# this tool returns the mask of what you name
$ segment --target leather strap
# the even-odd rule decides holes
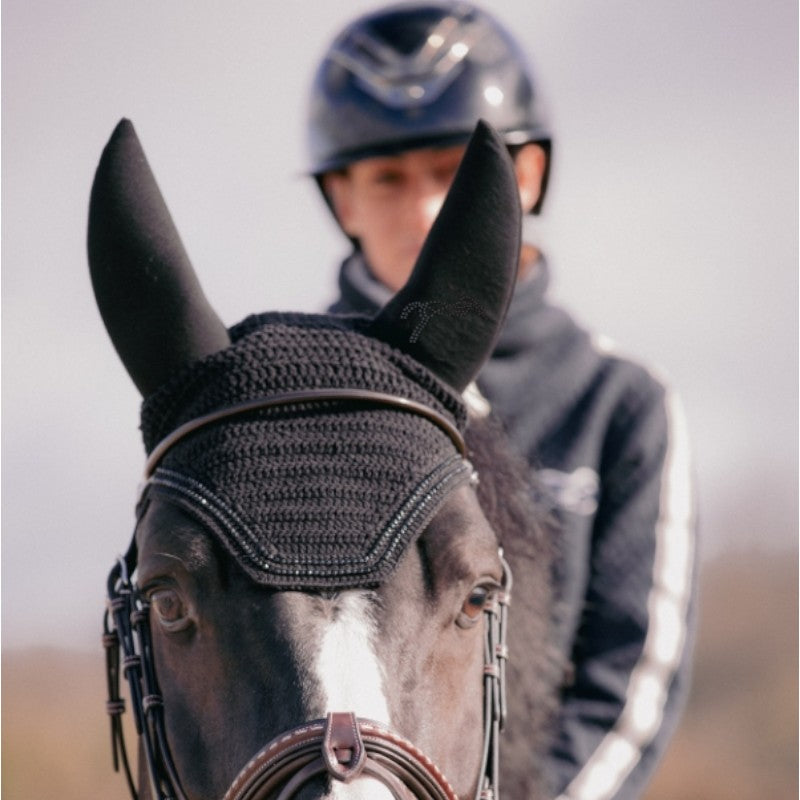
[[[327,719],[305,723],[279,735],[259,751],[237,775],[223,800],[290,800],[309,780],[326,773],[343,782],[369,776],[381,782],[396,800],[458,800],[453,788],[435,764],[407,740],[380,724],[347,712],[329,714]],[[121,717],[125,705],[118,691],[122,673],[128,680],[134,717],[154,800],[185,800],[166,738],[162,699],[157,690],[149,631],[147,608],[130,579],[136,562],[135,539],[128,552],[111,570],[108,580],[108,607],[104,621],[103,641],[107,653],[108,697],[107,708],[112,720],[112,748],[116,770],[122,760],[133,800],[139,797],[125,751]],[[484,677],[484,750],[475,799],[480,800],[499,800],[499,735],[506,717],[505,677],[507,613],[512,587],[511,571],[500,553],[504,568],[503,589],[485,612],[487,628]]]
[[[150,478],[167,451],[179,441],[198,429],[219,421],[243,414],[277,407],[297,405],[312,402],[357,402],[395,408],[417,414],[431,421],[446,433],[462,456],[467,457],[467,448],[462,435],[456,426],[442,414],[434,409],[414,400],[385,393],[368,390],[334,389],[312,389],[303,391],[284,393],[244,402],[216,410],[191,420],[180,426],[158,443],[152,451],[145,465],[144,480]]]
[[[437,766],[411,743],[379,723],[357,717],[349,712],[330,713],[326,720],[316,720],[287,731],[269,743],[251,759],[234,780],[223,800],[289,800],[311,779],[326,772],[341,781],[370,777],[384,784],[396,800],[458,800],[457,795]]]
[[[328,771],[336,778],[346,783],[358,776],[362,772],[366,758],[366,754],[356,718],[354,713],[332,712],[328,714],[322,745],[322,754]]]

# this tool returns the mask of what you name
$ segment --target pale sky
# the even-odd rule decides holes
[[[97,646],[106,572],[132,533],[134,497],[144,456],[138,432],[138,396],[109,343],[92,298],[85,252],[86,212],[92,176],[103,145],[121,116],[132,119],[208,296],[228,324],[267,308],[318,310],[334,295],[336,266],[348,247],[304,173],[304,121],[307,90],[315,64],[340,26],[373,2],[215,2],[146,0],[135,2],[2,0],[2,617],[4,646],[43,643]],[[553,181],[544,219],[530,223],[526,236],[544,248],[554,274],[553,294],[592,330],[610,335],[625,352],[658,365],[683,397],[693,438],[703,524],[703,555],[708,559],[742,547],[794,548],[797,522],[797,244],[797,6],[792,0],[674,0],[665,4],[626,0],[492,0],[491,8],[526,46],[547,100],[556,144]]]

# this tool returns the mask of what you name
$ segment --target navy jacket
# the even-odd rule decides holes
[[[559,554],[555,577],[557,641],[569,665],[563,684],[557,730],[550,758],[553,793],[561,800],[631,800],[641,795],[673,731],[687,693],[693,628],[696,545],[693,496],[686,429],[677,397],[645,368],[615,354],[578,326],[566,312],[547,302],[548,269],[540,258],[534,275],[517,286],[505,326],[492,357],[478,378],[477,385],[537,475],[536,482],[558,522]],[[339,277],[340,297],[330,310],[337,312],[373,312],[389,298],[389,291],[373,278],[357,253],[343,263]]]

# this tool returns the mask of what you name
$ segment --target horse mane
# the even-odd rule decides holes
[[[496,533],[511,568],[514,581],[509,617],[509,660],[507,668],[508,722],[501,743],[503,793],[511,797],[537,797],[545,781],[543,756],[549,745],[559,686],[563,673],[563,664],[554,643],[552,610],[553,606],[552,574],[556,550],[555,544],[556,522],[542,512],[536,502],[535,480],[528,464],[513,450],[501,422],[491,416],[470,419],[466,432],[469,456],[479,475],[477,494],[483,511]]]

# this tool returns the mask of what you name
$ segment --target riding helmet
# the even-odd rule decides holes
[[[336,37],[321,62],[312,85],[307,132],[312,175],[318,177],[360,159],[424,147],[466,143],[479,118],[491,123],[510,147],[536,141],[546,150],[549,171],[550,137],[525,56],[511,35],[490,15],[466,2],[418,2],[393,5],[357,18]],[[541,197],[533,211],[539,213]],[[547,173],[541,189],[543,198]]]

